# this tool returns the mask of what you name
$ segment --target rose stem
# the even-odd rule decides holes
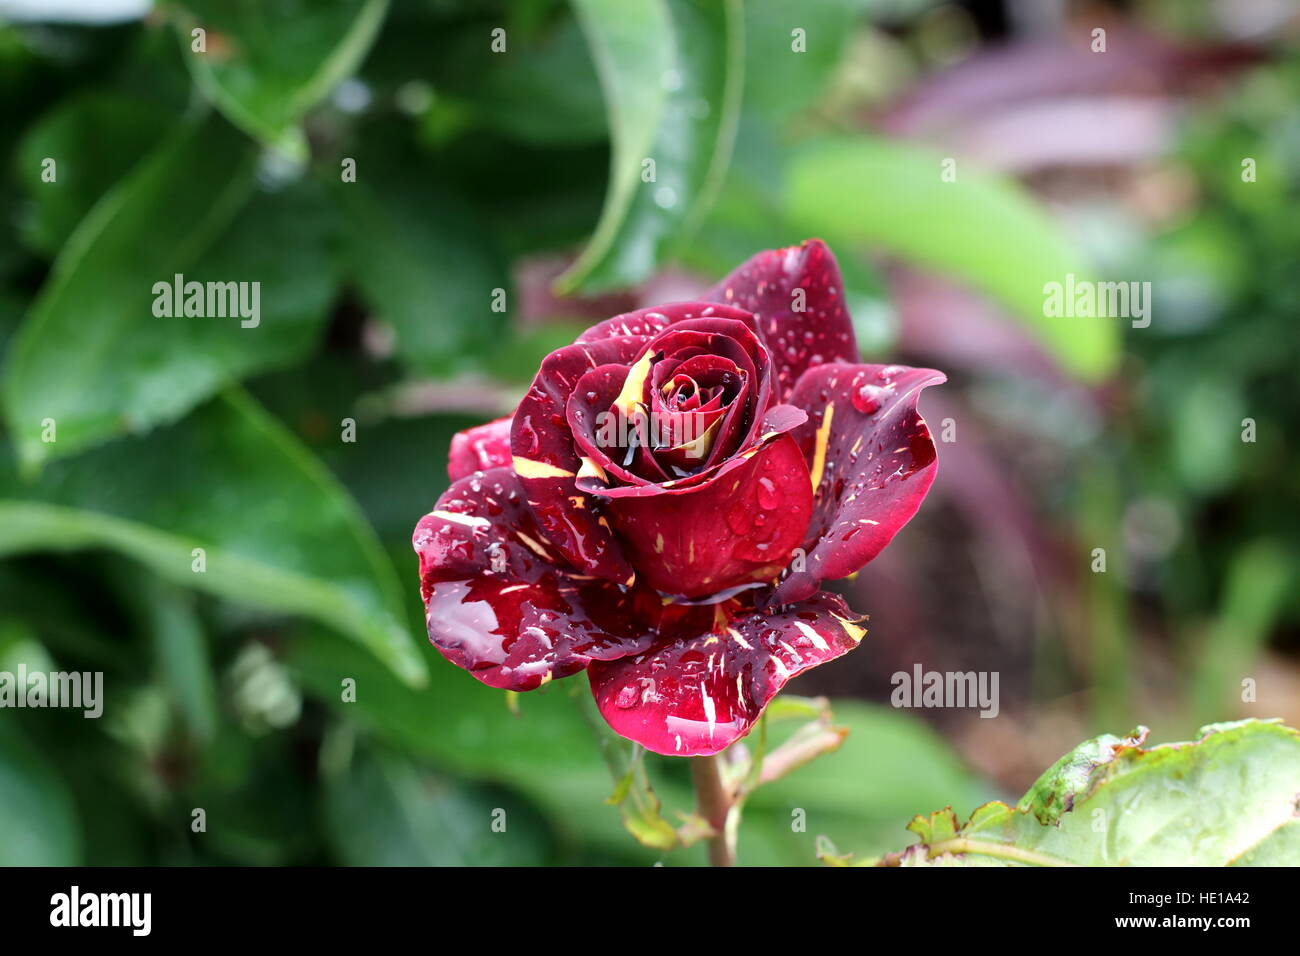
[[[728,835],[727,821],[732,801],[731,797],[723,782],[718,756],[690,758],[697,805],[697,812],[713,829],[714,835],[709,838],[709,859],[712,866],[731,866],[735,864],[734,853]]]

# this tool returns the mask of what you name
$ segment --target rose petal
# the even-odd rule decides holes
[[[752,452],[778,435],[785,434],[807,421],[808,417],[804,410],[791,405],[775,405],[770,407],[762,419],[757,440],[744,450]],[[661,483],[659,487],[677,490],[693,488],[714,480],[722,469],[731,469],[739,467],[747,460],[742,451],[722,461],[710,464],[700,471],[685,477],[677,477]],[[658,494],[658,490],[643,492],[618,486],[612,487],[590,479],[580,477],[577,483],[579,488],[589,493],[611,498],[639,494]]]
[[[695,318],[713,317],[743,321],[757,332],[754,316],[742,309],[712,301],[687,301],[645,308],[615,316],[590,327],[577,338],[574,344],[590,343],[608,338],[627,337],[651,337],[679,321]]]
[[[651,398],[651,415],[658,428],[662,442],[655,452],[656,459],[674,476],[698,471],[724,452],[724,444],[736,438],[723,429],[723,420],[735,407],[736,401],[744,398],[748,385],[745,375],[734,362],[718,355],[698,355],[685,360],[669,376],[656,365]]]
[[[582,454],[599,464],[606,475],[635,486],[660,482],[673,478],[644,442],[651,436],[653,423],[644,419],[645,410],[654,404],[653,392],[661,364],[666,375],[698,359],[721,358],[731,365],[737,378],[735,395],[707,453],[697,465],[706,465],[753,443],[761,424],[761,412],[769,404],[771,394],[769,360],[765,348],[749,323],[715,316],[680,320],[652,339],[626,369],[615,363],[590,368],[570,388],[567,413],[572,438]],[[637,424],[641,441],[635,448],[610,447],[611,442],[599,440],[611,431],[631,437]],[[612,412],[623,421],[611,422],[604,413]],[[593,349],[609,339],[580,347]]]
[[[430,640],[447,659],[489,686],[521,691],[581,671],[591,660],[619,658],[648,648],[656,638],[655,625],[662,612],[662,600],[649,588],[626,590],[600,578],[570,572],[549,545],[525,501],[524,489],[512,469],[500,467],[456,481],[417,525],[412,544],[420,558],[421,583]]]
[[[452,482],[476,471],[483,471],[491,468],[511,465],[510,435],[512,416],[507,416],[459,432],[452,438],[449,454],[448,472]]]
[[[758,253],[716,286],[704,297],[748,310],[757,317],[759,329],[772,356],[776,401],[787,402],[797,380],[808,368],[835,361],[858,362],[859,355],[839,269],[831,250],[819,239],[810,239],[799,246]],[[796,289],[803,291],[803,303],[796,302]],[[803,311],[795,311],[797,304],[802,304]]]
[[[728,461],[705,481],[689,486],[675,486],[671,483],[591,490],[603,500],[622,541],[624,550],[647,583],[663,592],[695,598],[744,583],[773,581],[787,565],[791,551],[803,541],[812,506],[812,492],[804,456],[791,436],[773,434],[765,443]]]
[[[578,491],[573,481],[582,465],[566,417],[566,405],[577,383],[588,370],[606,364],[628,365],[640,355],[649,339],[633,337],[603,339],[561,348],[548,356],[514,414],[511,437],[513,463],[537,520],[557,551],[577,569],[624,584],[634,575],[604,517],[597,512],[598,504]]]
[[[648,452],[641,456],[642,443],[648,440],[650,428],[644,417],[624,416],[611,409],[611,404],[620,393],[628,374],[627,366],[611,364],[597,367],[586,372],[575,386],[567,405],[566,416],[573,440],[580,453],[597,463],[609,475],[620,481],[640,485],[664,480],[670,476],[661,470],[643,475],[637,473],[638,466],[658,467]],[[625,439],[636,444],[637,457],[624,464]]]
[[[747,733],[766,706],[792,676],[836,658],[857,646],[865,632],[840,596],[823,591],[808,600],[769,615],[747,611],[728,620],[724,609],[713,629],[667,637],[645,652],[611,662],[593,662],[588,670],[593,694],[604,718],[616,732],[660,754],[681,756],[703,756],[717,753]]]
[[[778,603],[800,600],[816,592],[822,581],[846,577],[874,558],[917,511],[935,476],[938,462],[932,437],[916,406],[921,389],[947,380],[936,370],[895,366],[834,364],[812,369],[800,377],[791,402],[807,410],[810,419],[793,433],[808,458],[816,495],[802,570],[794,569],[778,586],[772,598]]]
[[[655,337],[648,348],[664,353],[670,375],[680,364],[675,360],[687,356],[681,364],[696,356],[718,355],[726,358],[736,365],[742,374],[741,390],[727,411],[704,464],[705,468],[717,463],[753,444],[759,435],[763,415],[772,402],[771,359],[759,336],[748,323],[711,316],[706,318],[681,320]]]

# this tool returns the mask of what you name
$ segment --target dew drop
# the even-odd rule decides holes
[[[525,416],[519,430],[519,436],[522,440],[523,446],[527,449],[529,454],[536,454],[539,448],[539,438],[531,422],[531,416]]]
[[[866,414],[872,414],[880,408],[883,389],[877,386],[869,384],[862,386],[852,394],[852,403],[859,412]]]
[[[726,519],[727,525],[734,534],[741,535],[747,534],[754,527],[754,513],[752,507],[744,502],[739,502],[727,510]]]

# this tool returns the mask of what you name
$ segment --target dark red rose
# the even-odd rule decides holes
[[[852,650],[865,632],[839,596],[819,590],[822,581],[847,576],[872,559],[914,514],[935,476],[935,446],[915,404],[922,388],[945,380],[936,370],[860,364],[837,265],[826,245],[814,239],[798,247],[760,253],[699,300],[645,309],[608,319],[548,356],[513,416],[462,432],[452,442],[449,469],[454,483],[414,531],[430,639],[447,658],[491,686],[525,691],[586,669],[601,713],[617,732],[660,753],[688,756],[716,753],[744,735],[789,677]]]

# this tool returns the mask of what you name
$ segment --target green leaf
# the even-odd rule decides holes
[[[362,754],[326,781],[324,822],[342,862],[354,866],[409,866],[538,865],[544,861],[546,835],[537,814],[510,794],[462,786],[420,770],[418,766],[398,756],[380,751]]]
[[[170,806],[188,822],[193,807],[206,810],[208,829],[199,840],[184,845],[168,862],[176,863],[177,854],[185,862],[251,866],[270,866],[319,862],[323,839],[321,828],[314,826],[319,798],[318,778],[302,767],[301,739],[289,733],[247,734],[231,721],[219,723],[216,736],[204,750],[202,762],[169,790],[171,798]]]
[[[606,117],[598,78],[582,32],[573,16],[564,16],[554,23],[532,31],[501,24],[509,32],[506,55],[487,55],[489,34],[481,19],[451,31],[448,24],[421,23],[416,26],[451,33],[443,56],[429,66],[434,69],[433,84],[439,94],[429,112],[434,115],[442,104],[476,125],[489,128],[519,142],[547,146],[601,143],[606,135]],[[432,116],[426,114],[426,130]],[[419,60],[422,67],[428,58]]]
[[[358,181],[335,186],[348,226],[343,235],[347,274],[380,320],[392,328],[396,353],[412,370],[425,374],[446,374],[477,354],[489,354],[498,338],[506,313],[494,310],[495,290],[509,289],[505,263],[471,209],[430,181],[387,167],[379,170],[363,157],[358,160]]]
[[[139,431],[174,420],[232,380],[291,363],[316,346],[338,288],[331,239],[338,232],[333,210],[323,203],[319,188],[308,181],[272,193],[257,193],[216,240],[184,273],[185,281],[257,283],[256,319],[214,316],[157,318],[149,305],[115,315],[117,337],[102,346],[113,357],[75,381],[59,377],[41,382],[37,396],[27,396],[26,406],[44,399],[57,426],[57,443],[36,448],[30,441],[18,443],[25,455],[61,455],[112,437],[123,425],[102,421],[107,413],[116,411],[128,431]],[[68,298],[56,317],[31,336],[36,342],[26,360],[42,368],[68,353],[94,347],[82,337],[76,349],[55,337],[74,317],[64,309],[83,300]],[[87,388],[103,389],[104,398],[93,408],[88,407]],[[138,281],[151,289],[149,277],[137,275]],[[157,279],[174,285],[173,273]],[[52,409],[72,409],[61,414]]]
[[[590,796],[596,804],[608,794],[607,777],[597,758],[587,728],[562,689],[527,694],[519,703],[520,716],[514,716],[498,694],[445,662],[432,649],[425,653],[434,660],[431,687],[418,690],[401,684],[355,647],[311,626],[289,643],[285,653],[286,664],[307,692],[407,751],[461,773],[486,776],[517,784],[534,777],[577,776],[588,770],[597,783]],[[356,701],[345,703],[340,700],[341,680],[350,677],[356,681]],[[408,572],[415,578],[414,563]]]
[[[75,805],[66,786],[36,749],[19,736],[18,728],[8,718],[0,723],[0,866],[69,866],[81,863],[81,838]]]
[[[871,244],[912,263],[959,279],[1008,306],[1011,315],[1037,336],[1067,371],[1087,379],[1100,379],[1113,368],[1119,356],[1121,318],[1046,317],[1044,287],[1047,282],[1065,283],[1067,275],[1082,271],[1075,253],[1046,214],[1012,183],[960,164],[954,183],[941,180],[942,156],[920,147],[881,140],[856,138],[819,141],[798,152],[788,171],[790,217],[805,233],[848,246]]]
[[[843,0],[804,0],[796,5],[786,0],[744,0],[746,63],[744,100],[747,110],[772,121],[789,117],[809,105],[824,88],[839,63],[861,13]],[[805,45],[801,53],[794,49],[795,29],[802,30]]]
[[[23,485],[9,470],[0,466],[0,555],[46,550],[64,551],[107,546],[135,558],[169,580],[257,607],[315,618],[353,637],[408,682],[419,683],[425,670],[406,630],[400,588],[371,531],[337,481],[287,431],[244,394],[233,391],[193,412],[184,422],[142,438],[123,440],[76,459],[51,465],[36,485]],[[204,549],[205,571],[194,571],[195,547]]]
[[[420,692],[402,685],[354,646],[316,627],[308,627],[286,646],[286,662],[299,682],[323,704],[381,736],[385,742],[448,771],[499,781],[520,790],[547,810],[555,827],[619,855],[646,861],[645,853],[628,835],[615,807],[601,805],[611,792],[610,774],[598,755],[597,744],[564,685],[522,695],[515,715],[497,693],[441,659],[429,648],[430,686]],[[689,791],[662,785],[655,788],[672,806],[690,807]],[[343,678],[356,680],[356,702],[344,703],[339,698]],[[573,807],[591,807],[590,812],[573,814]]]
[[[192,595],[156,577],[135,575],[133,579],[141,593],[139,607],[146,616],[146,623],[152,641],[157,667],[174,709],[181,714],[190,733],[199,741],[206,742],[214,737],[218,722],[217,695],[206,638],[194,606]]]
[[[139,430],[176,417],[214,389],[215,360],[204,358],[202,346],[221,336],[220,322],[246,333],[237,320],[156,318],[152,312],[153,285],[189,268],[224,230],[251,188],[252,153],[243,137],[216,118],[184,125],[126,179],[109,192],[83,220],[62,251],[40,295],[9,348],[4,385],[5,410],[20,456],[28,466],[90,446],[129,430]],[[57,425],[57,442],[41,441],[47,418]]]
[[[158,107],[117,92],[96,90],[82,93],[44,116],[22,139],[15,153],[16,178],[27,187],[31,202],[21,222],[21,231],[29,246],[52,257],[99,198],[130,171],[165,135],[177,118]],[[44,160],[54,159],[54,182],[46,182],[42,175]]]
[[[1300,864],[1300,840],[1297,833],[1297,801],[1300,797],[1300,733],[1275,721],[1246,720],[1203,727],[1195,741],[1144,748],[1145,727],[1124,739],[1108,735],[1090,740],[1062,758],[1035,783],[1015,808],[996,801],[979,807],[963,826],[950,809],[915,818],[908,827],[921,841],[881,861],[886,865],[916,866],[1063,865],[1199,866]]]
[[[296,137],[292,129],[302,116],[356,69],[374,41],[388,8],[388,0],[278,0],[274,4],[258,0],[179,0],[177,20],[182,49],[197,85],[214,105],[235,124],[268,145],[291,145],[305,156],[305,143]],[[204,28],[206,52],[194,52],[192,30]]]
[[[748,799],[739,836],[739,858],[743,863],[752,858],[753,829],[762,816],[774,817],[773,834],[783,840],[785,860],[808,860],[814,855],[816,835],[825,835],[839,844],[867,852],[883,852],[896,845],[898,820],[914,812],[916,807],[950,803],[970,809],[998,795],[998,791],[969,771],[943,737],[913,715],[887,707],[840,699],[832,701],[834,724],[848,728],[848,733],[837,750],[822,755],[783,778],[759,786]],[[781,694],[769,709],[769,724],[798,699]],[[791,833],[791,813],[798,808],[806,812],[806,832]],[[782,745],[775,726],[771,729],[769,749]],[[746,740],[751,749],[757,748],[757,731]]]
[[[572,0],[592,50],[605,95],[612,144],[611,165],[604,209],[586,250],[556,284],[563,291],[594,291],[629,285],[646,278],[688,238],[711,205],[726,173],[735,137],[743,83],[744,41],[740,0],[657,0],[631,5],[610,0]],[[644,182],[648,160],[654,160],[654,182]]]
[[[638,744],[619,738],[603,724],[585,699],[579,703],[589,715],[589,723],[599,723],[596,738],[615,781],[614,789],[604,803],[618,808],[625,829],[640,844],[651,849],[668,850],[684,844],[684,838],[662,814],[662,804],[650,780],[646,765],[646,750]],[[692,822],[689,838],[692,842],[711,831],[706,822],[703,834],[697,834]]]

